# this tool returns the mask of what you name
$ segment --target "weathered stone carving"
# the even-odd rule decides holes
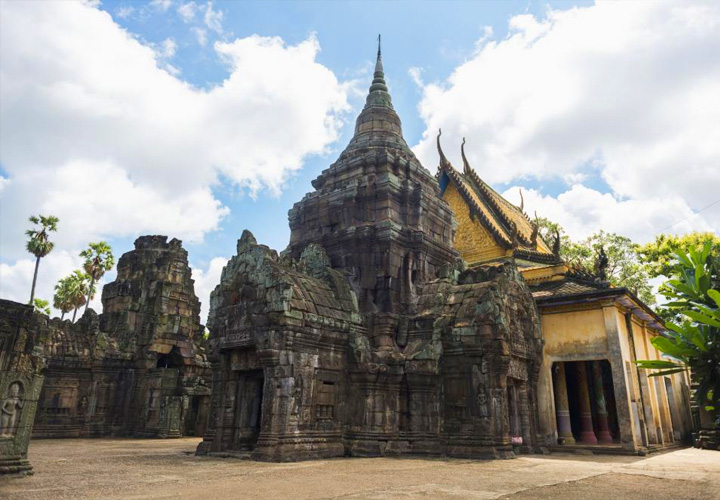
[[[0,437],[8,437],[14,435],[16,429],[16,425],[19,419],[20,412],[23,408],[22,391],[22,386],[21,382],[17,381],[11,383],[8,390],[8,394],[0,408]]]

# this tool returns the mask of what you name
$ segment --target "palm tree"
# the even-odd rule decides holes
[[[80,270],[76,270],[71,274],[60,281],[65,283],[67,291],[67,299],[68,311],[74,308],[72,322],[75,322],[77,312],[80,307],[85,304],[87,299],[90,281],[90,277]],[[91,294],[89,298],[93,298]]]
[[[85,310],[87,310],[90,300],[95,291],[95,284],[108,270],[112,269],[114,262],[114,257],[110,246],[105,242],[101,241],[96,243],[90,243],[88,248],[80,253],[81,257],[86,258],[83,266],[85,271],[90,278],[90,285],[87,294],[87,298],[85,304]]]
[[[29,217],[29,221],[36,225],[40,224],[41,228],[35,228],[25,231],[29,239],[26,245],[27,251],[31,253],[36,257],[36,261],[29,304],[33,305],[40,259],[50,253],[54,247],[54,243],[50,242],[48,232],[57,230],[58,218],[54,216],[46,216],[41,215]]]
[[[76,298],[78,288],[78,280],[74,279],[74,275],[69,275],[59,280],[55,287],[55,293],[53,299],[53,306],[61,311],[61,320],[63,320],[65,314],[75,308]],[[85,276],[81,271],[77,270],[74,272]],[[84,302],[84,288],[81,293]]]

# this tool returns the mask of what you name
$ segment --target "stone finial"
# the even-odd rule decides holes
[[[257,241],[254,236],[249,230],[245,229],[237,243],[237,253],[239,254],[244,252],[248,250],[252,247],[257,246]]]
[[[325,279],[327,275],[327,271],[330,266],[330,260],[325,251],[319,244],[311,243],[302,252],[299,263],[300,271],[312,277],[319,279]]]
[[[522,213],[524,213],[524,199],[522,191],[522,188],[519,188],[519,190],[520,200],[521,200],[519,208]]]
[[[461,148],[461,154],[463,162],[463,170],[466,175],[470,174],[472,170],[466,157],[464,148],[466,140],[464,136],[462,141]]]
[[[437,140],[436,138],[438,152],[440,159],[440,169],[450,168],[451,165],[445,156],[440,143],[440,138],[442,134],[441,127],[438,131]]]

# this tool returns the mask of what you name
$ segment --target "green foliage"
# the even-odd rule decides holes
[[[49,316],[51,312],[48,301],[38,298],[34,298],[33,304],[35,311]]]
[[[707,232],[694,232],[681,236],[661,234],[657,236],[653,242],[638,247],[638,254],[641,262],[647,265],[649,274],[651,278],[662,276],[668,277],[672,275],[676,260],[676,253],[688,254],[690,249],[701,250],[707,242],[711,243],[711,253],[720,254],[720,236]]]
[[[54,243],[50,241],[48,233],[56,231],[59,220],[56,216],[46,216],[41,215],[29,217],[29,221],[36,226],[41,226],[25,231],[29,239],[26,244],[27,251],[34,255],[36,259],[35,267],[31,289],[31,293],[29,303],[33,304],[40,260],[51,252],[54,247]]]
[[[106,242],[103,241],[89,244],[87,249],[83,250],[79,255],[85,259],[83,267],[88,276],[94,281],[98,280],[104,275],[106,271],[110,270],[114,265],[115,260],[110,246]]]
[[[38,258],[42,258],[49,254],[54,249],[54,243],[50,242],[48,233],[57,231],[58,218],[54,216],[46,216],[41,215],[29,217],[29,221],[33,223],[35,226],[40,225],[41,226],[26,231],[26,235],[30,238],[26,244],[26,250]]]
[[[595,272],[595,263],[602,247],[607,255],[608,263],[606,270],[606,279],[616,286],[628,288],[647,304],[654,304],[655,300],[651,286],[648,282],[649,278],[646,268],[640,261],[637,251],[638,246],[628,238],[617,234],[600,231],[579,242],[572,241],[561,226],[545,218],[538,218],[539,233],[548,244],[554,240],[556,231],[561,235],[560,258],[571,266],[589,272]]]
[[[670,321],[665,324],[669,330],[665,335],[653,338],[651,342],[659,350],[677,361],[636,361],[640,367],[656,370],[651,376],[659,376],[679,372],[689,367],[698,384],[695,397],[699,404],[704,404],[711,409],[720,407],[720,292],[717,287],[720,276],[720,255],[712,241],[706,241],[699,250],[690,245],[688,252],[676,252],[674,259],[663,264],[664,271],[670,278],[661,289],[661,293],[669,300],[666,307],[678,317],[679,321]]]
[[[115,260],[110,245],[103,241],[90,244],[87,249],[82,251],[79,255],[85,259],[83,266],[85,271],[90,278],[89,288],[87,294],[85,305],[86,310],[95,292],[95,283],[104,275],[106,271],[110,270],[114,265]]]
[[[80,307],[85,304],[90,284],[90,277],[80,270],[75,270],[73,273],[59,280],[55,287],[54,303],[54,307],[65,313]]]

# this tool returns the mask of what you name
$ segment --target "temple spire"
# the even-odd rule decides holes
[[[378,34],[378,47],[376,63],[373,78],[366,101],[366,107],[376,105],[392,107],[390,96],[388,90],[384,77],[384,70],[382,61],[381,46],[381,36]]]
[[[359,149],[366,149],[370,147],[390,147],[400,149],[405,153],[411,153],[402,135],[402,128],[400,119],[393,108],[392,101],[385,81],[381,47],[381,37],[378,36],[377,56],[372,83],[369,88],[365,105],[356,122],[355,133],[345,151]]]

